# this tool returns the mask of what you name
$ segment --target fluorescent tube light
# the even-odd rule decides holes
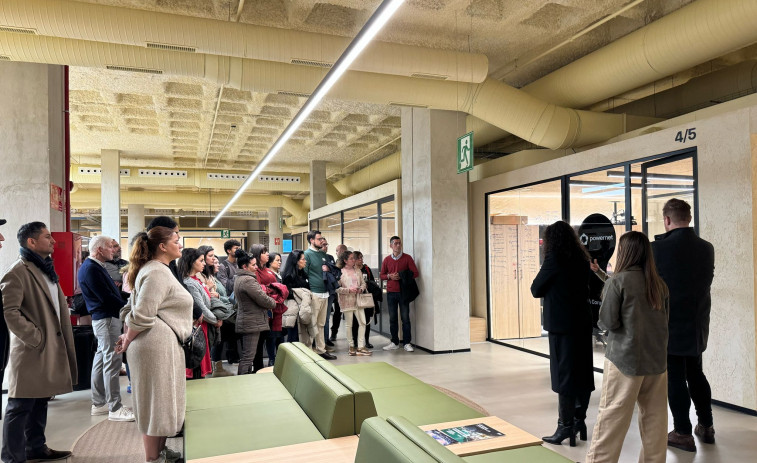
[[[328,92],[335,84],[404,2],[404,0],[384,0],[379,6],[324,78],[268,152],[229,201],[213,220],[210,224],[211,228],[218,221],[239,198],[272,159],[312,112]]]

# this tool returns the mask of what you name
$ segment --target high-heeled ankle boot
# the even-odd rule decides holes
[[[574,432],[579,435],[581,441],[587,441],[587,427],[585,421],[581,419],[575,418],[574,421]]]
[[[558,420],[558,424],[555,433],[551,436],[542,437],[542,440],[545,442],[556,445],[561,445],[563,440],[569,437],[569,442],[571,447],[576,447],[576,433],[572,422],[570,425],[565,425],[562,421]]]

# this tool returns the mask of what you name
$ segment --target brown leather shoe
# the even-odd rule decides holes
[[[697,424],[694,430],[694,434],[696,434],[704,443],[711,444],[715,444],[715,433],[714,426],[705,427],[700,424]]]
[[[691,434],[681,434],[674,430],[668,434],[668,446],[674,447],[685,451],[692,452],[696,452],[696,447],[694,439]]]

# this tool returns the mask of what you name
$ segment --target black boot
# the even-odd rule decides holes
[[[587,428],[585,420],[576,418],[574,420],[574,432],[579,435],[581,441],[587,441]]]
[[[545,442],[556,445],[561,445],[563,440],[569,437],[569,442],[571,447],[576,447],[576,433],[573,424],[566,425],[560,420],[558,420],[558,424],[555,433],[551,436],[542,437],[542,440]]]

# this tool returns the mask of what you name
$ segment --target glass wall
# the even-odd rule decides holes
[[[562,207],[561,180],[556,180],[490,195],[488,200],[490,315],[490,334],[493,339],[513,339],[536,338],[543,336],[541,301],[531,296],[530,287],[543,261],[541,246],[544,230],[550,224],[562,218]]]
[[[577,231],[591,214],[602,214],[615,231],[616,239],[629,230],[643,231],[653,240],[653,236],[664,232],[662,217],[662,207],[667,200],[675,197],[687,201],[692,206],[693,226],[697,229],[696,160],[695,150],[678,154],[664,155],[580,173],[487,195],[488,224],[488,251],[489,339],[498,340],[542,354],[549,354],[547,334],[542,328],[542,301],[531,296],[530,286],[544,259],[542,240],[545,227],[558,220],[567,220]],[[594,311],[594,337],[595,367],[601,368],[604,355],[604,333],[596,326],[602,283],[598,282],[595,294],[587,303]],[[614,248],[600,264],[612,275],[617,253]]]

